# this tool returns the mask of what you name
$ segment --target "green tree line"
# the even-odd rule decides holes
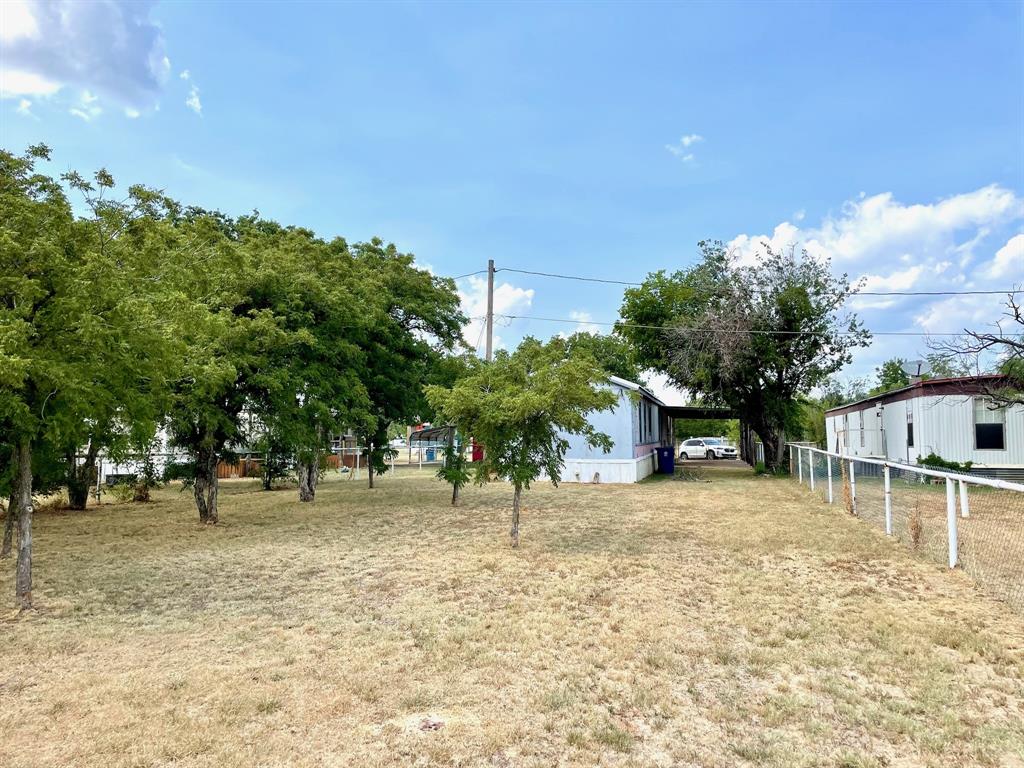
[[[22,607],[32,605],[32,496],[66,486],[70,507],[83,508],[96,477],[98,456],[128,455],[149,443],[160,426],[165,428],[172,446],[192,457],[187,471],[201,522],[219,521],[217,464],[258,437],[294,458],[300,500],[312,501],[330,439],[348,428],[356,431],[366,449],[370,479],[385,468],[388,426],[429,418],[426,384],[451,384],[457,372],[464,318],[453,281],[417,267],[413,257],[378,239],[357,243],[319,238],[309,230],[268,221],[255,214],[236,218],[179,203],[156,190],[134,185],[119,195],[113,177],[101,170],[89,180],[74,172],[55,178],[36,169],[49,158],[49,149],[39,144],[20,155],[0,150],[0,492],[10,498],[3,553],[9,556],[17,532],[16,593]]]

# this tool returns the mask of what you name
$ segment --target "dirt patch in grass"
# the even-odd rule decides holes
[[[449,507],[447,489],[424,471],[383,478],[377,489],[329,476],[313,505],[299,505],[291,491],[261,493],[251,481],[225,482],[220,527],[200,527],[188,495],[164,488],[149,505],[104,505],[81,513],[39,516],[36,543],[38,612],[0,621],[0,766],[321,766],[325,765],[586,766],[810,766],[1019,765],[1024,748],[1024,630],[1020,617],[979,591],[968,577],[923,561],[860,521],[814,500],[790,482],[711,466],[703,483],[652,482],[636,486],[537,486],[526,496],[521,549],[507,548],[510,490],[504,485],[465,489],[461,507]],[[4,602],[13,610],[11,566],[0,579]]]

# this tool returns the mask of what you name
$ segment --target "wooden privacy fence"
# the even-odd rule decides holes
[[[986,477],[942,471],[921,466],[863,457],[844,456],[808,446],[789,444],[791,476],[828,504],[841,503],[846,511],[902,542],[915,553],[951,568],[962,568],[993,594],[1007,601],[1013,608],[1024,613],[1024,485]]]
[[[235,463],[219,462],[217,466],[217,478],[222,479],[247,478],[256,478],[261,477],[262,473],[263,460],[255,458],[244,458]],[[326,454],[325,459],[327,468],[337,470],[340,466],[337,454]],[[346,466],[352,466],[352,462],[346,462]]]

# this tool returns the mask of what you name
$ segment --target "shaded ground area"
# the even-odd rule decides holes
[[[332,476],[313,505],[299,505],[293,491],[262,493],[250,480],[224,483],[221,527],[200,527],[188,495],[166,488],[152,505],[109,505],[84,513],[39,515],[37,537],[37,613],[0,621],[4,663],[0,669],[0,765],[7,766],[552,766],[734,766],[1024,765],[1024,628],[1018,615],[980,592],[969,577],[921,560],[870,526],[816,500],[795,484],[711,461],[691,483],[658,478],[636,486],[538,486],[526,495],[521,549],[506,547],[511,491],[504,485],[466,489],[460,508],[447,506],[449,492],[425,471],[405,470],[373,489]],[[12,566],[6,563],[0,585],[3,602],[13,610]]]

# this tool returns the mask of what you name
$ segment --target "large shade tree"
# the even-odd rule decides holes
[[[365,353],[359,377],[365,387],[369,401],[368,416],[358,428],[367,453],[368,483],[373,488],[375,474],[386,470],[388,429],[393,424],[420,423],[430,411],[424,395],[424,386],[435,382],[439,371],[447,370],[442,361],[461,345],[464,318],[453,280],[432,275],[428,270],[416,268],[413,255],[400,252],[395,246],[376,239],[352,246],[356,271],[362,276],[364,287],[377,299],[366,308],[367,326],[359,342]]]
[[[587,417],[590,413],[613,408],[617,400],[615,394],[606,385],[607,374],[590,353],[578,350],[570,353],[565,339],[556,338],[545,344],[527,337],[514,352],[499,351],[491,363],[478,362],[470,373],[450,387],[428,386],[425,391],[431,403],[447,422],[485,446],[485,458],[476,465],[476,481],[485,483],[492,475],[508,481],[513,487],[511,541],[513,548],[519,545],[519,528],[522,491],[544,474],[557,484],[569,444],[566,435],[581,435],[589,445],[609,450],[612,444],[609,437],[595,429]]]
[[[867,344],[870,336],[855,315],[844,311],[844,302],[856,289],[845,276],[833,276],[829,261],[812,258],[805,252],[776,252],[766,245],[756,264],[738,264],[720,242],[700,242],[701,260],[694,268],[673,274],[655,273],[640,287],[627,289],[621,311],[620,332],[634,343],[641,361],[666,374],[675,385],[704,397],[706,401],[728,405],[764,443],[766,464],[773,469],[782,463],[787,429],[800,428],[800,397],[823,383],[851,360],[852,349]]]
[[[345,240],[323,241],[306,229],[285,227],[269,222],[250,222],[242,247],[275,254],[272,259],[265,259],[245,290],[251,304],[270,310],[279,319],[282,341],[270,352],[271,364],[265,373],[251,381],[252,408],[261,423],[262,439],[294,457],[300,501],[313,501],[332,437],[351,425],[364,424],[369,420],[369,397],[358,372],[365,369],[365,352],[360,344],[374,315],[370,310],[380,299],[359,273]]]
[[[162,215],[166,204],[158,194],[134,186],[124,201],[103,203],[99,195],[113,188],[113,179],[101,170],[91,183],[74,174],[65,175],[66,182],[93,197],[92,215],[76,219],[60,182],[35,170],[38,162],[49,158],[48,148],[37,145],[21,156],[0,150],[0,441],[11,465],[7,473],[11,496],[7,520],[17,522],[16,595],[22,608],[32,605],[32,520],[36,470],[60,455],[68,462],[67,472],[75,473],[76,447],[90,437],[100,442],[150,405],[139,405],[150,396],[161,373],[152,362],[165,359],[160,349],[167,340],[166,327],[158,313],[163,285],[156,277],[153,251],[123,244],[130,238],[142,238]]]

